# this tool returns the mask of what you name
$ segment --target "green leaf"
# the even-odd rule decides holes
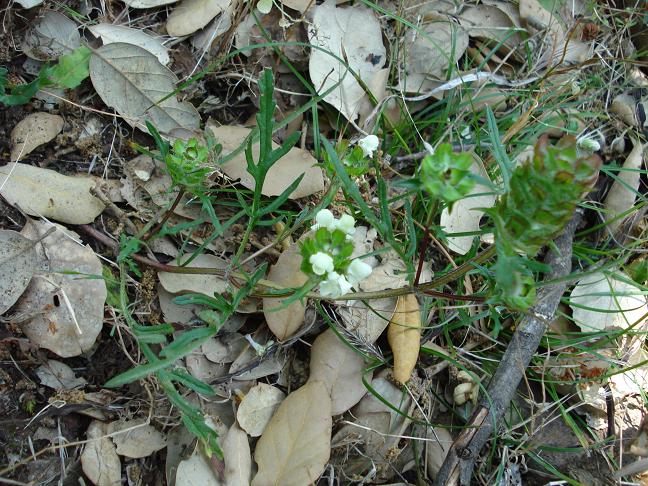
[[[170,372],[171,378],[186,386],[192,390],[203,395],[210,396],[216,394],[215,393],[212,387],[206,383],[190,375],[185,371],[180,369],[176,369]]]
[[[89,76],[89,61],[92,51],[88,48],[84,46],[80,46],[70,53],[64,55],[59,58],[57,64],[47,70],[47,74],[50,81],[57,86],[71,89],[75,88],[81,84],[81,82]]]
[[[271,69],[265,68],[259,79],[260,100],[259,111],[257,118],[257,125],[259,130],[260,142],[260,153],[259,158],[260,164],[267,160],[272,148],[273,115],[276,105],[273,98],[274,84],[273,74]]]

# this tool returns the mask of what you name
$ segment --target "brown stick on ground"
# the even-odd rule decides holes
[[[532,357],[536,351],[549,323],[553,318],[561,297],[567,287],[567,282],[559,282],[541,288],[538,294],[538,301],[529,311],[519,324],[493,378],[487,387],[487,396],[483,397],[462,432],[453,443],[438,474],[434,484],[439,486],[452,485],[469,485],[473,469],[482,447],[496,436],[503,416],[508,408],[518,386]],[[558,251],[550,250],[545,257],[545,263],[552,268],[545,280],[550,281],[567,276],[571,271],[572,246],[574,234],[582,216],[582,211],[578,209],[560,236],[554,241]]]

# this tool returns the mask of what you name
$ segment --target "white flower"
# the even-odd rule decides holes
[[[379,142],[379,138],[375,135],[368,135],[358,141],[358,145],[362,150],[365,157],[373,158],[374,151],[378,150]]]
[[[355,219],[351,215],[345,214],[340,217],[341,218],[337,222],[337,228],[343,232],[348,235],[353,235],[355,232]]]
[[[369,276],[372,272],[372,267],[366,263],[358,259],[354,259],[350,264],[347,270],[347,278],[352,285],[355,285]]]
[[[601,148],[600,143],[596,139],[585,136],[577,139],[577,146],[581,149],[590,152],[598,152]]]
[[[342,275],[340,275],[336,272],[333,271],[328,273],[327,279],[321,282],[319,287],[320,293],[323,297],[337,298],[347,293],[351,290],[352,286],[346,278]]]
[[[334,270],[334,263],[332,257],[326,253],[322,252],[318,252],[310,256],[309,261],[312,265],[313,272],[317,275],[323,275]]]
[[[330,210],[326,209],[321,209],[317,214],[315,220],[316,224],[311,227],[312,230],[316,230],[323,227],[328,229],[329,231],[333,231],[337,224],[337,222],[333,214]]]

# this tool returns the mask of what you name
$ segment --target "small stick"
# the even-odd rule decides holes
[[[502,423],[502,418],[509,407],[510,403],[530,361],[537,349],[549,323],[552,319],[562,296],[567,286],[567,282],[560,281],[541,288],[538,294],[538,301],[529,311],[519,324],[493,378],[488,386],[486,396],[481,398],[479,404],[463,430],[453,443],[435,480],[435,485],[470,485],[475,463],[483,446],[496,434]],[[578,208],[561,235],[555,241],[557,251],[550,250],[545,258],[545,263],[552,269],[546,277],[547,281],[561,280],[571,272],[572,245],[575,231],[582,217],[582,210]]]

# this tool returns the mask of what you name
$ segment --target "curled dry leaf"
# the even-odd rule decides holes
[[[72,51],[81,45],[80,35],[78,31],[76,23],[61,13],[53,10],[46,10],[35,22],[30,30],[25,37],[23,48],[24,51],[30,58],[42,61],[47,61],[56,59],[63,55]]]
[[[0,315],[4,314],[18,299],[27,287],[37,267],[37,255],[33,241],[14,231],[8,230],[0,230]]]
[[[492,189],[478,182],[469,193],[465,197],[454,204],[451,212],[446,208],[443,210],[440,223],[446,233],[450,234],[454,233],[475,232],[479,231],[480,227],[480,221],[483,215],[481,208],[489,208],[493,206],[496,199]],[[453,251],[464,256],[470,250],[474,236],[448,236],[448,247]],[[471,168],[472,173],[488,181],[488,175],[481,162],[475,156]]]
[[[225,486],[249,486],[251,478],[252,460],[250,448],[247,435],[235,422],[230,428],[223,442],[222,447],[225,465],[224,475],[225,479]]]
[[[624,213],[628,212],[634,205],[639,187],[645,147],[641,142],[635,141],[634,147],[626,159],[606,197],[604,205],[608,231],[613,234],[618,230],[624,219]]]
[[[141,458],[150,456],[153,453],[166,447],[167,442],[165,436],[151,425],[146,423],[145,419],[135,419],[133,420],[118,421],[110,423],[107,430],[112,434],[111,438],[115,444],[117,454],[123,456],[130,458]]]
[[[410,294],[399,297],[391,320],[388,327],[388,341],[393,353],[394,367],[393,373],[395,380],[404,384],[409,380],[412,372],[416,365],[418,358],[420,346],[421,328],[422,324],[419,303],[415,295]]]
[[[173,9],[167,20],[166,28],[169,35],[177,37],[191,34],[205,27],[215,16],[224,11],[229,7],[231,0],[183,0],[180,4]]]
[[[86,476],[97,486],[121,486],[121,464],[112,441],[107,436],[107,425],[97,421],[90,422],[87,432],[87,437],[88,441],[85,446],[80,458],[83,471]]]
[[[266,196],[278,196],[292,184],[300,175],[305,174],[294,192],[290,195],[290,199],[297,199],[311,195],[324,189],[324,182],[322,170],[317,164],[317,160],[307,151],[293,147],[288,153],[273,165],[267,174],[262,192]],[[232,152],[243,144],[251,133],[251,129],[234,126],[222,126],[218,127],[211,125],[210,128],[217,142],[223,145],[223,155],[225,156]],[[249,189],[254,189],[255,184],[254,180],[247,170],[247,163],[245,155],[242,151],[220,167],[227,176],[234,180],[239,180],[242,185]],[[259,152],[259,142],[253,144],[252,152],[254,160],[258,160]],[[276,150],[279,146],[273,142],[271,147]]]
[[[325,384],[331,396],[333,415],[338,415],[348,410],[357,403],[366,394],[366,389],[362,381],[365,366],[363,357],[340,339],[332,329],[328,329],[315,340],[311,349],[310,372],[309,380],[319,381]]]
[[[316,482],[324,470],[330,456],[330,442],[332,425],[330,396],[325,384],[310,380],[302,387],[289,395],[278,408],[257,444],[255,451],[255,459],[258,465],[258,471],[252,482],[252,486],[302,486]]]
[[[105,23],[101,23],[87,27],[95,37],[100,37],[104,45],[119,42],[136,45],[152,53],[162,65],[167,65],[170,61],[168,50],[159,39],[148,34],[141,30],[124,26]]]
[[[155,56],[145,49],[136,45],[119,42],[105,45],[94,51],[90,59],[89,69],[92,82],[97,92],[106,105],[115,109],[130,125],[148,133],[145,121],[149,121],[164,135],[176,128],[198,129],[200,123],[200,117],[196,109],[189,102],[179,102],[174,94],[163,101],[160,101],[174,90],[178,80],[174,73],[161,64]]]
[[[66,223],[73,224],[85,224],[90,223],[104,210],[104,205],[101,201],[90,194],[89,190],[95,186],[95,182],[90,178],[82,176],[65,176],[49,169],[44,169],[21,163],[14,163],[0,168],[0,193],[10,204],[18,206],[26,213],[33,216],[42,216]]]
[[[55,389],[73,389],[84,385],[88,382],[85,379],[77,377],[72,369],[67,365],[59,361],[53,360],[48,360],[46,363],[38,367],[35,372],[43,385]]]
[[[610,111],[616,114],[619,119],[629,126],[635,127],[639,125],[636,109],[637,105],[636,100],[629,93],[623,93],[616,96],[613,100],[610,107]]]
[[[283,306],[284,298],[263,298],[263,312],[269,328],[279,340],[284,340],[293,335],[304,322],[305,314],[305,305],[298,300],[291,303],[287,306]],[[271,268],[266,279],[287,288],[299,288],[309,279],[300,269],[302,260],[298,243],[293,243],[288,249],[281,254],[276,263]]]
[[[349,68],[361,79],[366,86],[370,86],[374,77],[384,67],[386,60],[386,50],[383,44],[381,26],[372,9],[357,5],[350,7],[336,7],[336,0],[327,0],[323,3],[313,7],[313,20],[308,29],[309,42],[314,47],[311,52],[309,63],[309,72],[311,80],[320,94],[332,89],[323,99],[338,109],[343,116],[352,121],[357,118],[360,105],[367,95],[365,91]]]
[[[38,112],[29,115],[18,123],[14,128],[11,133],[12,148],[10,157],[12,162],[23,158],[30,153],[37,147],[46,143],[54,139],[61,131],[64,125],[64,121],[62,117],[44,112]]]
[[[174,294],[183,293],[196,293],[205,295],[211,297],[216,293],[220,294],[226,291],[229,287],[228,283],[220,277],[216,275],[202,274],[187,274],[163,272],[158,272],[158,276],[161,284],[167,292]],[[199,267],[218,268],[223,270],[227,268],[227,262],[217,256],[202,253],[185,266],[191,268]],[[180,265],[189,259],[193,255],[185,254],[179,260]],[[175,266],[180,266],[173,262],[168,265]]]
[[[26,317],[20,324],[23,331],[34,344],[47,349],[63,357],[77,356],[89,350],[94,344],[102,328],[104,305],[107,293],[105,282],[100,278],[92,278],[102,275],[102,267],[98,258],[89,246],[83,246],[77,243],[78,236],[62,227],[56,225],[57,230],[35,246],[45,270],[32,280],[22,296],[16,304],[16,312]],[[32,239],[37,239],[51,228],[51,223],[29,220],[23,229],[22,234]]]
[[[193,455],[188,459],[181,461],[177,469],[175,480],[175,486],[222,486],[222,483],[216,475],[209,462],[197,448]]]
[[[232,4],[224,12],[215,18],[202,30],[191,37],[191,44],[198,50],[208,51],[214,41],[229,30],[232,25]]]
[[[605,274],[601,272],[596,272],[585,276],[579,280],[571,293],[570,301],[574,322],[584,331],[588,332],[618,329],[625,329],[641,320],[648,310],[645,298],[639,288],[626,282],[631,282],[630,277],[622,272],[618,271],[614,273]]]
[[[242,429],[246,431],[251,437],[258,437],[262,435],[267,425],[282,401],[284,400],[285,394],[277,388],[267,384],[260,383],[249,390],[241,402],[237,414],[237,419]]]

